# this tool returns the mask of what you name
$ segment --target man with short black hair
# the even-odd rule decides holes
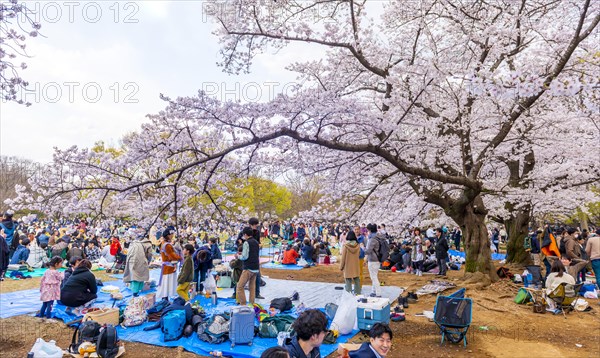
[[[260,247],[253,235],[253,229],[249,227],[245,227],[242,232],[244,241],[241,255],[235,254],[235,258],[238,258],[243,261],[243,270],[236,288],[236,295],[240,305],[246,305],[246,297],[244,289],[246,283],[249,283],[249,300],[251,304],[255,304],[255,294],[256,290],[255,286],[257,282],[255,278],[259,271],[259,253]]]
[[[435,247],[435,254],[439,271],[439,275],[446,276],[447,267],[446,265],[448,254],[449,246],[446,238],[444,234],[442,228],[437,228],[435,231],[436,238]]]
[[[252,230],[252,235],[253,237],[257,242],[259,246],[259,252],[260,252],[260,240],[259,221],[256,217],[251,217],[248,221],[249,226]],[[260,295],[260,287],[261,279],[260,268],[260,264],[256,275],[255,296],[255,298],[260,299],[264,299],[264,297]],[[260,257],[260,253],[259,253],[259,257]]]
[[[292,326],[297,335],[292,338],[287,338],[283,347],[289,352],[291,358],[320,358],[320,347],[325,337],[328,323],[326,315],[319,310],[313,309],[309,309],[300,314]]]
[[[349,352],[350,358],[379,358],[386,357],[390,351],[392,343],[393,335],[392,331],[388,325],[384,323],[375,323],[369,332],[370,342],[363,343],[359,349],[355,351]]]

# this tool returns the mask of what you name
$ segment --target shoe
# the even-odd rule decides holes
[[[371,297],[376,297],[376,294],[374,293],[372,293],[368,296]]]
[[[404,312],[403,308],[399,305],[394,307],[394,312],[397,313],[402,313]]]
[[[418,296],[413,292],[409,292],[406,298],[409,303],[416,303],[418,300]]]
[[[291,297],[292,302],[293,301],[295,301],[299,300],[299,293],[296,291],[294,291]]]
[[[236,295],[234,293],[233,295],[228,298],[235,299],[236,299]]]
[[[255,298],[256,299],[264,299],[266,298],[260,295],[256,295]]]
[[[390,320],[396,322],[406,321],[405,320],[405,315],[402,313],[392,313],[390,316]]]

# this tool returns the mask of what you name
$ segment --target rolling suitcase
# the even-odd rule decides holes
[[[254,327],[255,313],[252,307],[245,306],[239,306],[232,308],[231,313],[229,336],[232,348],[237,344],[247,344],[251,346],[254,335]]]

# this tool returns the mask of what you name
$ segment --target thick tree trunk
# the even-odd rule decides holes
[[[507,251],[507,262],[518,264],[529,264],[531,260],[529,255],[524,248],[524,240],[528,233],[530,219],[529,210],[519,210],[515,215],[504,221],[508,236]]]
[[[496,271],[491,259],[491,255],[490,242],[485,221],[487,213],[482,198],[478,196],[470,203],[465,205],[461,212],[451,211],[447,212],[461,227],[465,244],[466,259],[465,272],[480,272],[488,275],[492,281],[496,281],[498,278]]]

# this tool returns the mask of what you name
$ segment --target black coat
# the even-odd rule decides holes
[[[61,298],[60,300],[62,304],[68,307],[79,307],[96,298],[97,298],[97,288],[96,279],[93,273],[88,269],[84,267],[78,267],[69,278],[61,290]]]
[[[448,255],[448,252],[449,248],[448,243],[446,237],[442,235],[436,242],[435,247],[436,258],[439,259],[446,259]]]
[[[6,271],[9,264],[9,248],[5,238],[0,236],[0,274]]]

